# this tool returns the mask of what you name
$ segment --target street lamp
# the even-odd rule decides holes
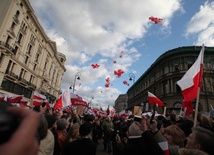
[[[130,73],[129,76],[130,77],[129,80],[134,82],[133,83],[135,82],[135,75],[132,73]]]
[[[79,80],[80,80],[81,73],[79,72],[78,71],[75,75],[74,81],[73,84],[73,89],[72,87],[74,93],[75,90],[75,87],[76,79]]]

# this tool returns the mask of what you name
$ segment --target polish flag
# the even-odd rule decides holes
[[[34,94],[33,99],[33,103],[31,103],[35,106],[39,106],[42,105],[43,101],[44,102],[46,98],[47,97],[35,91]]]
[[[195,99],[196,99],[197,95],[198,88],[201,87],[202,82],[203,68],[204,49],[204,44],[196,61],[195,62],[191,67],[184,75],[181,80],[177,81],[177,83],[180,87],[182,91],[182,95],[183,95],[185,101],[191,101]]]
[[[54,106],[54,109],[60,109],[66,107],[71,106],[70,91],[69,86],[66,90],[60,97],[57,101]]]
[[[191,101],[183,101],[182,106],[183,109],[186,109],[184,111],[184,115],[187,116],[191,115],[190,114],[193,110],[193,106]]]
[[[164,103],[158,98],[153,94],[152,93],[148,91],[148,102],[151,104],[158,104],[159,108],[160,107],[164,106]]]
[[[7,95],[5,94],[1,94],[0,92],[0,101],[7,101]]]
[[[8,101],[11,103],[19,103],[22,99],[24,96],[22,95],[8,95],[7,100]]]

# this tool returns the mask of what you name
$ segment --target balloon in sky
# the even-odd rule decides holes
[[[100,65],[96,63],[97,64],[92,64],[90,65],[94,68],[93,69],[97,68],[97,70],[100,66]]]
[[[129,86],[129,83],[125,80],[124,79],[123,84]]]
[[[125,72],[121,69],[117,69],[119,70],[114,70],[114,74],[118,77],[122,77],[120,76]]]
[[[122,58],[124,53],[124,51],[121,51],[119,57]]]
[[[162,18],[159,18],[151,16],[150,18],[149,16],[149,21],[150,19],[153,23],[154,21],[154,24],[161,24],[163,20]]]

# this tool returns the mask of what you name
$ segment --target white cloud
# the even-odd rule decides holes
[[[162,26],[164,30],[170,30],[169,23],[175,12],[182,9],[180,0],[139,0],[135,1],[131,0],[103,0],[105,1],[97,0],[65,0],[61,1],[57,0],[30,0],[30,1],[41,24],[49,37],[57,43],[58,51],[64,53],[67,59],[66,64],[66,68],[67,70],[63,78],[63,85],[64,87],[73,81],[75,72],[81,72],[81,82],[89,85],[96,84],[98,79],[105,82],[105,78],[108,76],[113,76],[113,71],[116,69],[123,69],[127,72],[129,72],[129,67],[135,62],[139,60],[142,54],[135,48],[131,47],[132,43],[135,41],[143,38],[152,24],[148,19],[151,16],[156,16],[164,19]],[[119,93],[125,93],[113,88],[105,89],[103,85],[104,83],[99,82],[98,87],[106,90],[106,97],[102,97],[100,101],[105,99],[109,104],[113,104]],[[93,63],[97,63],[98,61],[101,65],[99,70],[92,70],[90,64]],[[119,52],[122,50],[126,51],[122,59],[118,59]],[[87,87],[83,85],[79,90],[83,95]],[[90,99],[90,93],[84,94]],[[117,64],[112,63],[114,59],[117,60]],[[94,102],[98,102],[99,99],[94,99]]]
[[[214,44],[214,15],[214,2],[205,2],[203,6],[201,6],[199,12],[198,12],[193,16],[188,24],[186,32],[186,36],[193,35],[191,34],[197,35],[198,40],[197,40],[195,44],[198,45],[206,44],[204,45],[207,46],[213,46]]]

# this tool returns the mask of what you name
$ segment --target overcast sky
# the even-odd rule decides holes
[[[210,0],[206,1],[200,0],[195,1],[189,0],[29,0],[41,25],[50,39],[56,42],[58,51],[66,55],[67,60],[65,65],[67,70],[64,75],[62,83],[62,90],[66,89],[74,80],[74,77],[77,72],[81,72],[81,80],[76,81],[76,89],[75,93],[81,96],[88,102],[92,102],[92,106],[105,108],[109,105],[112,107],[119,94],[125,94],[134,81],[129,81],[129,76],[132,72],[135,76],[135,81],[141,76],[160,55],[167,51],[178,47],[195,45],[200,46],[203,44],[206,46],[214,46],[214,2]],[[160,24],[155,24],[148,18],[152,16],[162,18],[163,22]],[[125,73],[119,78],[114,75],[114,70],[122,69]],[[106,78],[110,77],[111,83],[109,88],[105,88]],[[97,64],[101,66],[97,69],[93,69],[90,64]],[[130,86],[123,84],[123,81],[127,81]],[[119,56],[121,51],[124,51],[121,59]]]

